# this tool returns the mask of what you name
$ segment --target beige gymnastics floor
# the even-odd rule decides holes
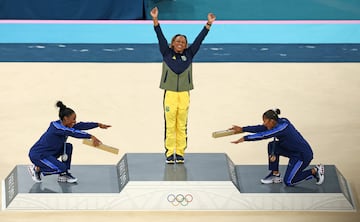
[[[199,63],[194,65],[195,90],[191,91],[191,102],[188,129],[188,152],[226,152],[236,164],[266,164],[266,141],[242,143],[237,146],[229,143],[239,136],[217,139],[211,138],[211,131],[229,128],[232,124],[244,125],[261,123],[261,115],[267,109],[277,107],[281,109],[284,117],[288,117],[311,144],[315,153],[314,163],[335,164],[349,181],[357,199],[360,191],[359,157],[360,153],[359,140],[360,136],[360,63],[353,63]],[[95,129],[90,131],[105,143],[122,149],[118,156],[96,150],[81,144],[80,140],[70,139],[75,147],[73,164],[115,164],[126,152],[163,152],[163,126],[162,101],[163,92],[158,88],[161,68],[161,64],[87,63],[1,63],[0,100],[0,143],[0,178],[4,179],[15,165],[29,163],[27,153],[29,148],[47,128],[50,121],[57,119],[57,110],[54,105],[57,100],[61,100],[77,112],[78,120],[110,123],[113,127],[107,130]],[[117,221],[255,221],[359,221],[360,213],[314,212],[80,212],[76,211],[58,212],[16,212],[0,211],[0,222],[31,221],[41,222],[56,220],[87,222],[104,220],[108,222]]]

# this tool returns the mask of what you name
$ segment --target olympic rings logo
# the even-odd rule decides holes
[[[186,206],[193,201],[193,196],[190,194],[182,195],[184,194],[179,194],[175,195],[173,194],[169,194],[167,197],[167,201],[173,205],[174,206],[180,206],[178,205]]]

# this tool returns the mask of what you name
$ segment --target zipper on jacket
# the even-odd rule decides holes
[[[180,76],[181,75],[177,74],[177,93],[179,90],[179,82]]]
[[[168,71],[166,70],[165,76],[163,82],[165,83],[167,79]]]

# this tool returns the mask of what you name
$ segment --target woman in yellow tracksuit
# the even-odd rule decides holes
[[[216,18],[214,14],[209,13],[207,22],[192,44],[188,47],[187,39],[185,35],[178,34],[173,37],[171,41],[170,48],[166,39],[163,34],[158,21],[158,8],[154,7],[150,13],[152,17],[155,31],[158,39],[160,51],[163,57],[163,64],[160,88],[164,90],[164,101],[165,131],[165,147],[166,163],[184,163],[184,155],[187,144],[187,121],[190,98],[189,91],[193,89],[192,66],[192,62],[195,55],[198,51],[202,42],[206,36]]]

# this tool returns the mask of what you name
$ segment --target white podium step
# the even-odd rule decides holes
[[[186,154],[185,164],[166,164],[164,155],[160,153],[126,153],[116,165],[74,165],[71,170],[72,174],[78,178],[77,184],[58,183],[56,175],[43,177],[41,184],[33,182],[27,171],[27,166],[18,164],[5,179],[2,188],[3,195],[2,210],[144,210],[170,210],[211,210],[254,211],[280,210],[297,211],[355,211],[356,209],[350,187],[345,179],[334,165],[326,165],[325,182],[321,185],[316,185],[314,180],[304,182],[292,187],[287,187],[282,184],[275,184],[265,185],[260,183],[260,179],[268,173],[266,165],[235,165],[225,153],[190,153]],[[285,171],[285,166],[281,166],[281,171]]]

